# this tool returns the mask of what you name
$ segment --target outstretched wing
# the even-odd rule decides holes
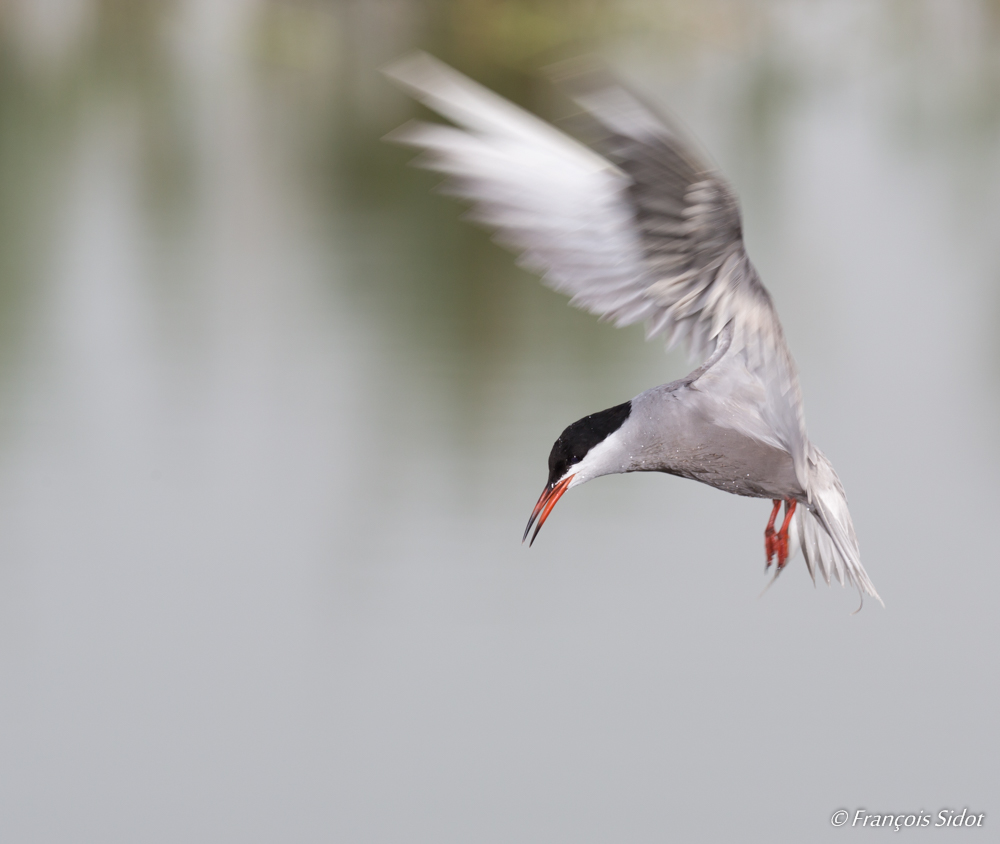
[[[572,78],[567,85],[598,133],[595,143],[601,155],[427,55],[417,54],[386,69],[387,75],[460,127],[415,122],[398,129],[390,138],[423,149],[422,165],[448,175],[446,191],[472,201],[471,217],[497,230],[497,239],[521,255],[518,263],[540,274],[547,285],[572,297],[570,302],[620,326],[645,321],[648,338],[663,336],[670,345],[683,341],[694,355],[706,355],[727,323],[734,327],[730,353],[744,355],[748,370],[763,386],[766,398],[759,410],[777,440],[791,453],[801,485],[809,490],[804,422],[796,372],[771,301],[744,249],[737,198],[721,175],[703,163],[670,126],[625,89],[594,74]]]

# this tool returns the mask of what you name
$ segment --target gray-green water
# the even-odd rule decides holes
[[[19,0],[0,7],[0,840],[14,842],[526,842],[847,840],[859,832],[830,827],[833,810],[987,812],[986,830],[907,830],[907,838],[989,837],[1000,820],[997,519],[1000,267],[1000,7],[994,2],[563,2],[539,0],[147,3]],[[551,60],[597,48],[631,81],[687,123],[741,191],[749,250],[775,298],[801,371],[809,428],[846,483],[867,569],[887,602],[854,616],[855,594],[811,585],[800,558],[764,598],[762,530],[770,507],[669,477],[609,477],[566,496],[529,552],[520,532],[542,485],[550,443],[568,422],[684,373],[687,361],[564,306],[433,192],[434,177],[405,166],[410,154],[378,140],[418,110],[379,76],[376,68],[419,45],[548,117],[563,108],[536,72]]]

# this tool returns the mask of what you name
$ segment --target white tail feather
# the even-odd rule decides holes
[[[860,554],[843,487],[830,462],[815,446],[810,446],[809,460],[809,503],[798,506],[789,531],[789,548],[792,553],[801,546],[807,567],[815,582],[817,571],[829,586],[834,577],[843,585],[853,586],[863,593],[870,595],[885,606],[860,561]]]

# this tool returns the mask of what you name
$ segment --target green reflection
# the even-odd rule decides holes
[[[474,414],[481,382],[501,378],[508,361],[542,353],[552,345],[579,383],[606,382],[635,351],[639,330],[617,334],[582,314],[564,314],[563,301],[514,268],[512,257],[491,244],[487,234],[460,222],[457,203],[429,195],[436,179],[406,166],[411,153],[380,142],[383,134],[420,111],[379,77],[378,66],[413,48],[425,48],[523,106],[552,119],[566,110],[538,70],[551,61],[589,50],[603,52],[649,80],[650,91],[662,91],[700,65],[712,67],[704,95],[724,117],[716,137],[758,221],[772,212],[787,149],[787,119],[801,103],[837,86],[846,70],[822,50],[823,39],[813,35],[817,48],[790,49],[789,27],[807,11],[787,4],[648,0],[384,0],[331,2],[272,0],[250,7],[236,23],[235,62],[248,73],[246,95],[278,168],[294,181],[297,201],[314,213],[332,250],[349,259],[352,272],[330,279],[402,351],[408,364],[444,372],[451,399]],[[27,317],[28,292],[53,248],[54,199],[65,176],[67,156],[86,121],[104,121],[108,104],[125,104],[137,117],[146,231],[169,245],[154,276],[169,288],[180,282],[168,250],[185,249],[198,208],[213,199],[198,161],[204,162],[196,92],[205,81],[181,43],[210,17],[191,14],[191,3],[104,1],[93,4],[65,51],[49,61],[30,54],[11,6],[0,11],[0,354],[9,365]],[[947,14],[921,3],[891,2],[845,7],[857,30],[858,60],[871,80],[886,135],[901,148],[928,149],[953,175],[957,193],[975,220],[987,219],[997,198],[982,168],[993,167],[1000,114],[1000,3],[960,2]],[[618,400],[611,387],[596,389],[595,400]]]

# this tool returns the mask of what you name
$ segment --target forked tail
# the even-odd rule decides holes
[[[831,464],[818,448],[810,445],[809,462],[810,478],[809,491],[811,502],[797,508],[789,532],[789,547],[793,554],[796,545],[801,547],[808,569],[814,581],[818,572],[829,585],[833,576],[843,585],[850,585],[884,604],[861,563],[858,545],[843,487]]]

